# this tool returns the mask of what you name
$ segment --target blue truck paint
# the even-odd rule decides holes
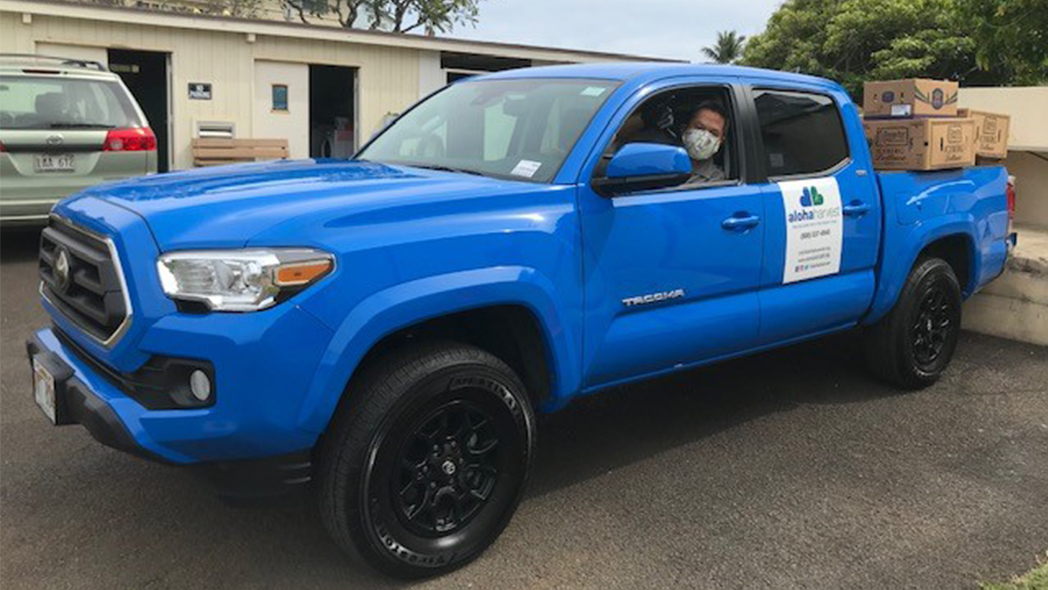
[[[37,334],[45,347],[59,355],[114,410],[138,444],[170,462],[189,463],[256,458],[311,448],[325,429],[360,361],[382,338],[417,323],[456,312],[490,306],[519,306],[534,317],[543,337],[552,380],[546,410],[561,407],[574,396],[621,383],[770,348],[876,321],[891,309],[919,252],[938,238],[960,235],[970,243],[969,295],[1000,273],[1007,253],[1006,172],[998,166],[932,173],[874,173],[855,107],[836,83],[811,77],[742,68],[681,65],[621,64],[514,70],[473,79],[586,78],[619,81],[548,185],[357,161],[320,160],[252,164],[161,175],[92,188],[56,206],[55,214],[114,240],[132,299],[133,320],[125,336],[113,348],[100,347],[46,302],[55,325],[95,358],[118,371],[135,371],[153,354],[206,359],[215,366],[217,401],[213,407],[189,410],[146,410],[96,374],[47,328]],[[653,93],[687,84],[723,87],[738,101],[748,100],[750,87],[816,91],[832,97],[840,109],[849,141],[850,162],[834,171],[846,206],[869,206],[865,212],[845,218],[841,271],[833,276],[783,285],[784,217],[778,185],[751,167],[740,184],[609,198],[596,194],[589,183],[607,142],[634,107]],[[239,247],[314,247],[336,255],[335,271],[284,303],[257,313],[181,313],[161,290],[155,264],[161,252]],[[683,290],[657,305],[624,305],[625,298]],[[758,218],[758,225],[726,232],[723,218]]]

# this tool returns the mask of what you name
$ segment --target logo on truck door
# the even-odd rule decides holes
[[[783,284],[839,273],[843,240],[843,223],[841,199],[836,179],[829,177],[804,180],[780,182],[785,222],[785,242],[783,266]]]

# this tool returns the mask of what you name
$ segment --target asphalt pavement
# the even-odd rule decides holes
[[[930,389],[905,395],[870,379],[862,370],[851,339],[836,338],[619,389],[582,400],[540,421],[538,462],[528,495],[502,538],[475,563],[448,576],[415,585],[425,588],[768,588],[929,589],[974,588],[978,580],[1003,578],[1029,569],[1048,547],[1048,349],[966,333],[947,377]],[[149,463],[100,446],[79,426],[52,428],[32,402],[24,339],[48,321],[37,301],[35,233],[3,231],[0,249],[0,584],[5,588],[381,588],[402,586],[345,560],[324,535],[307,493],[243,507],[224,504],[183,471]]]

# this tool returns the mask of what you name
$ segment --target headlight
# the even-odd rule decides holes
[[[158,259],[158,271],[164,292],[174,300],[203,302],[210,310],[246,312],[265,309],[308,286],[330,272],[335,264],[331,254],[309,249],[252,249],[244,250],[185,251],[165,254]]]

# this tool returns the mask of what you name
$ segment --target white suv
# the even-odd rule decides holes
[[[79,190],[101,182],[157,172],[157,141],[142,111],[119,77],[97,62],[32,55],[0,54],[0,223],[7,225],[19,223],[43,223],[55,202]]]

